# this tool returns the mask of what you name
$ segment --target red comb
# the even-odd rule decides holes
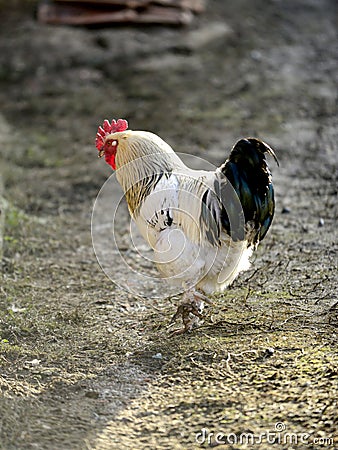
[[[95,143],[96,147],[99,151],[101,150],[104,143],[105,137],[109,134],[116,132],[120,132],[125,131],[128,127],[128,123],[126,120],[122,119],[118,119],[117,122],[114,118],[110,123],[106,118],[103,123],[103,125],[98,127],[98,131],[96,135],[96,138]]]

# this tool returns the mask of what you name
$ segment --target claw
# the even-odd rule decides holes
[[[203,301],[212,306],[214,306],[214,304],[208,297],[201,293],[197,291],[195,291],[193,295],[194,295],[194,297],[198,298]]]
[[[193,292],[187,292],[184,294],[184,298],[182,302],[178,307],[176,312],[172,318],[170,324],[174,323],[179,317],[182,317],[183,328],[177,329],[171,332],[171,336],[180,335],[190,331],[198,325],[199,319],[202,319],[203,317],[202,313],[204,308],[204,301],[212,305],[214,304],[204,295],[199,292],[195,291]]]

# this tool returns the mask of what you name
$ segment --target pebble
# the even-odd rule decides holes
[[[325,223],[323,218],[320,218],[318,222],[318,227],[323,227]]]
[[[198,50],[211,44],[216,41],[224,41],[228,37],[233,35],[234,33],[230,26],[223,22],[209,22],[204,26],[192,31],[188,32],[184,43],[186,47],[190,50]]]
[[[99,398],[99,393],[96,391],[90,390],[85,393],[85,397],[93,399],[95,399]]]

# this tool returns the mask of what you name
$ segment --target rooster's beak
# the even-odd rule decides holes
[[[98,157],[100,158],[104,156],[105,152],[103,149],[99,151]]]

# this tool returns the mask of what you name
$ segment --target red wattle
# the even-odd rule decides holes
[[[106,152],[105,155],[105,160],[107,164],[111,166],[113,170],[116,170],[115,158],[115,154],[114,153],[110,153]]]

